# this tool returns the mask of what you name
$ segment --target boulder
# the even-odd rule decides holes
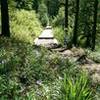
[[[69,56],[67,57],[73,56],[73,52],[70,50],[66,50],[60,54],[64,55],[62,56]]]
[[[74,54],[74,56],[79,56],[80,57],[84,55],[85,55],[85,53],[84,49],[80,48],[73,47],[71,50]]]

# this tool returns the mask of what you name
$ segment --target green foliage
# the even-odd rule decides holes
[[[16,3],[16,7],[20,9],[24,9],[31,10],[32,9],[33,1],[34,0],[14,0]]]
[[[53,53],[53,54],[46,49],[41,47],[35,47],[31,45],[26,43],[20,42],[14,39],[0,38],[1,49],[0,50],[0,92],[0,99],[5,98],[3,99],[7,100],[10,98],[14,100],[17,100],[25,98],[25,100],[30,100],[34,98],[34,99],[39,100],[42,98],[44,100],[53,100],[51,99],[61,100],[61,95],[63,95],[62,91],[61,93],[61,88],[62,84],[61,81],[63,78],[63,73],[68,73],[69,71],[71,75],[72,74],[74,69],[74,73],[76,69],[75,68],[76,65],[68,60],[66,59],[65,61],[60,55]]]
[[[64,31],[62,27],[55,27],[53,32],[56,39],[63,45],[64,41]]]
[[[59,41],[61,45],[64,45],[64,40],[65,36],[67,36],[66,39],[67,39],[67,43],[68,47],[70,47],[72,43],[72,31],[73,31],[71,27],[69,27],[68,32],[68,34],[66,34],[63,27],[55,27],[54,30],[54,35],[58,41]]]
[[[19,95],[25,91],[27,91],[24,89],[27,89],[30,84],[34,84],[34,82],[40,78],[44,79],[51,74],[49,73],[44,73],[47,69],[48,68],[44,67],[44,58],[43,60],[41,59],[44,55],[40,53],[36,50],[32,50],[35,48],[32,45],[23,43],[24,42],[19,42],[14,40],[5,38],[1,38],[0,41],[1,46],[0,55],[0,62],[1,60],[0,67],[0,83],[1,81],[0,87],[1,89],[0,94],[3,98],[3,95],[7,97],[8,98],[13,98],[18,95]],[[40,52],[46,52],[46,50],[44,49]],[[39,60],[39,64],[38,62]]]
[[[11,35],[12,37],[17,39],[18,40],[25,41],[26,42],[33,43],[33,41],[41,32],[42,28],[36,15],[34,11],[30,11],[20,10],[13,10],[15,11],[10,11],[10,25]]]
[[[75,78],[77,79],[72,78],[72,77],[65,74],[64,77],[64,81],[63,86],[65,94],[63,97],[63,100],[92,100],[93,99],[91,93],[92,95],[92,93],[89,87],[89,83],[88,79],[86,75],[86,73],[84,73],[80,74],[80,75]]]
[[[85,1],[81,1],[80,4],[80,11],[79,18],[80,16],[79,21],[79,32],[80,32],[79,36],[83,37],[82,41],[84,38],[85,42],[84,40],[85,48],[87,45],[87,47],[91,45],[91,38],[92,28],[93,24],[92,26],[93,18],[93,0],[83,0]]]
[[[64,38],[66,38],[68,47],[70,47],[72,43],[73,32],[74,20],[74,16],[73,15],[69,16],[68,17],[69,20],[68,25],[69,23],[68,29],[68,33],[65,33],[64,29],[65,31],[64,27],[64,23],[65,17],[64,19],[65,15],[64,9],[65,11],[64,7],[61,7],[59,10],[59,11],[58,15],[54,18],[52,22],[52,26],[54,27],[54,31],[55,37],[59,40],[61,44],[64,44]]]
[[[46,26],[48,24],[49,18],[48,20],[47,8],[45,4],[41,3],[39,6],[38,11],[38,16],[43,26]]]
[[[10,39],[6,38],[0,38],[0,100],[55,100],[92,100],[92,95],[93,97],[91,90],[92,90],[88,79],[86,75],[84,74],[80,74],[80,69],[75,62],[69,60],[62,57],[58,54],[54,52],[50,52],[46,49],[41,47],[36,47],[31,44],[33,44],[33,40],[38,36],[42,29],[41,25],[38,19],[39,18],[43,26],[45,26],[49,23],[49,19],[51,19],[50,22],[54,28],[54,35],[63,46],[65,34],[64,29],[64,7],[62,7],[65,2],[64,0],[13,0],[9,0],[9,5],[10,10],[9,11],[10,15],[11,37]],[[78,37],[79,44],[84,45],[86,41],[86,37],[88,33],[92,26],[91,27],[92,16],[91,18],[92,12],[92,10],[90,6],[92,5],[92,1],[88,0],[83,0],[85,1],[81,1],[80,11],[82,11],[82,15],[80,17],[80,21],[79,19],[80,25],[78,31],[79,39]],[[75,2],[74,0],[70,0],[69,3],[69,24],[67,37],[67,41],[70,45],[71,44],[74,22]],[[99,52],[92,52],[94,53],[89,52],[88,57],[92,59],[96,62],[99,63],[100,59],[99,54]],[[36,10],[37,14],[32,10],[32,9]],[[99,21],[98,23],[98,33],[99,31]],[[99,93],[98,91],[97,94],[99,97]],[[99,38],[99,34],[97,37]],[[65,77],[63,76],[65,73]],[[97,89],[99,90],[99,86]],[[17,7],[18,9],[14,8]]]
[[[56,26],[54,27],[60,26],[64,26],[64,7],[63,7],[61,8],[60,9],[58,15],[55,17],[52,23],[52,26]]]
[[[49,17],[53,17],[57,15],[59,10],[59,4],[60,6],[59,1],[60,0],[43,0],[47,3],[46,4],[48,11],[48,13]]]
[[[40,34],[42,30],[42,26],[38,18],[37,19],[37,15],[34,10],[30,11],[22,10],[18,10],[14,8],[15,9],[10,8],[9,12],[10,18],[10,27],[11,37],[16,39],[20,41],[31,43],[33,44],[34,39]],[[0,19],[1,17],[1,12],[0,14]],[[0,26],[1,26],[1,24],[0,22]],[[0,27],[0,31],[1,31],[1,29]],[[0,21],[1,22],[1,20]]]

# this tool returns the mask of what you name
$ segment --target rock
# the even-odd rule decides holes
[[[86,58],[86,64],[94,64],[96,63],[92,60],[88,58]]]
[[[46,29],[40,34],[39,39],[53,39],[54,37],[52,31],[52,29]]]
[[[100,83],[100,74],[96,73],[92,75],[92,77],[93,83],[98,84]]]
[[[95,64],[95,62],[90,59],[87,58],[86,55],[84,55],[80,56],[77,60],[77,62],[79,62],[81,64]]]
[[[60,54],[64,55],[62,56],[73,56],[73,52],[70,50],[66,50]]]
[[[70,50],[74,53],[74,56],[77,56],[82,57],[80,56],[85,55],[85,52],[82,48],[78,48],[74,47]]]
[[[55,43],[53,43],[45,45],[45,47],[51,50],[52,49],[54,49],[58,47],[59,46]]]
[[[42,81],[41,80],[37,80],[36,83],[38,85],[42,85]]]
[[[58,44],[58,41],[55,39],[41,39],[37,38],[33,41],[36,43],[34,44],[39,46],[40,45],[45,46],[54,44]]]
[[[93,74],[95,72],[94,68],[95,67],[89,64],[85,64],[83,67],[83,69],[85,69],[91,74]]]
[[[89,74],[92,80],[92,82],[95,86],[95,84],[99,84],[100,82],[100,64],[84,64],[86,65],[82,65],[82,69],[84,70],[85,69]]]
[[[98,64],[96,68],[96,72],[100,74],[100,64]]]
[[[59,45],[57,46],[59,47],[51,50],[59,52],[63,52],[67,49],[65,48],[63,48]]]
[[[86,64],[82,66],[82,68],[87,70],[90,74],[99,73],[100,73],[100,64]]]
[[[45,30],[41,33],[39,37],[34,40],[35,45],[39,46],[43,46],[49,48],[55,48],[59,45],[58,41],[54,38],[52,31],[52,28],[49,26],[47,26]]]

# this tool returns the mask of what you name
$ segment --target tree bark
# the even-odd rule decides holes
[[[65,35],[64,40],[64,44],[67,45],[67,40],[68,28],[68,0],[66,0],[65,3]]]
[[[73,42],[74,46],[77,46],[77,39],[78,35],[77,37],[78,24],[79,12],[79,4],[80,0],[76,0],[76,7],[75,20],[74,30],[73,35]]]
[[[2,31],[2,35],[8,37],[10,37],[10,33],[9,24],[9,19],[8,8],[8,4],[7,0],[1,0],[1,17]]]
[[[96,33],[97,21],[97,15],[98,11],[97,13],[98,9],[98,0],[95,0],[94,3],[94,20],[93,25],[92,38],[92,47],[91,47],[93,51],[95,48],[95,43],[96,37]]]

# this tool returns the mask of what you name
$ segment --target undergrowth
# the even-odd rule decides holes
[[[77,100],[85,100],[84,97],[87,100],[91,100],[90,98],[92,97],[91,93],[91,86],[88,84],[86,84],[90,82],[89,81],[87,77],[83,77],[83,74],[80,73],[80,69],[78,67],[75,63],[61,57],[60,55],[49,51],[45,48],[41,47],[37,47],[33,45],[27,43],[21,42],[23,41],[18,41],[14,39],[0,38],[0,64],[0,99],[3,100],[75,100],[73,99],[72,99],[74,94],[75,94],[75,98],[78,96],[76,96],[79,92],[83,93],[77,98],[81,98],[83,99],[74,99]],[[64,75],[67,75],[65,78]],[[91,94],[90,95],[90,96],[87,95]],[[69,94],[70,96],[70,97],[68,96]]]

